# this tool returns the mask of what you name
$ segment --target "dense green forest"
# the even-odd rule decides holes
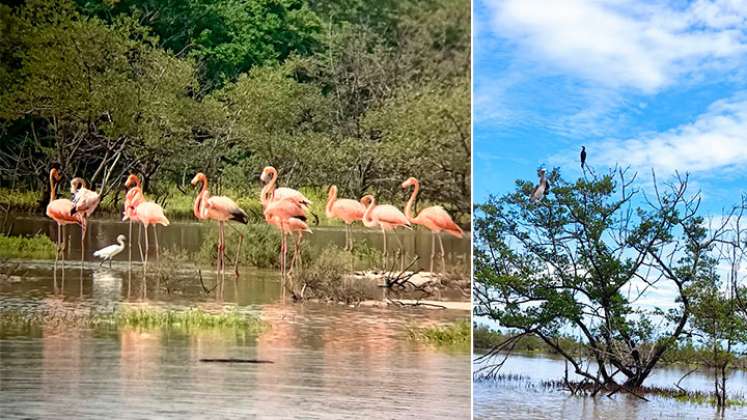
[[[363,0],[76,0],[33,0],[0,5],[0,163],[0,186],[5,190],[35,190],[42,203],[50,162],[59,161],[66,177],[83,176],[107,197],[121,195],[124,176],[131,171],[142,175],[146,192],[157,196],[186,187],[195,171],[204,171],[213,180],[214,190],[230,189],[234,194],[257,195],[259,173],[266,164],[278,168],[282,185],[322,189],[337,183],[342,196],[359,197],[368,191],[398,203],[405,197],[399,185],[408,175],[422,178],[424,200],[442,205],[466,223],[470,209],[470,8],[468,0],[416,0],[367,2]]]

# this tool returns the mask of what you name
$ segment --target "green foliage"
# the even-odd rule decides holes
[[[184,310],[165,310],[149,308],[135,308],[131,309],[119,309],[109,313],[100,313],[90,317],[90,322],[94,328],[108,326],[125,327],[152,328],[167,327],[187,330],[209,328],[224,328],[248,330],[254,333],[258,333],[264,330],[265,325],[259,318],[246,314],[242,314],[235,310],[215,313],[195,308]]]
[[[471,325],[469,320],[461,320],[451,324],[420,328],[410,328],[409,333],[410,337],[415,340],[421,341],[440,346],[455,346],[468,352],[471,338]]]
[[[46,174],[50,160],[60,162],[67,182],[72,176],[83,176],[107,198],[118,193],[128,171],[142,175],[145,193],[167,202],[167,214],[187,214],[186,198],[174,192],[175,185],[184,190],[197,170],[208,174],[213,194],[232,192],[234,197],[257,196],[258,176],[263,166],[274,165],[279,171],[278,185],[324,193],[314,206],[319,215],[330,183],[338,186],[341,197],[357,198],[372,192],[382,201],[404,202],[400,182],[412,175],[422,180],[422,200],[445,206],[462,225],[469,223],[469,141],[469,3],[463,0],[411,0],[373,4],[346,0],[322,3],[298,0],[200,0],[159,2],[152,0],[31,0],[19,6],[0,8],[0,25],[5,31],[0,43],[0,78],[7,87],[0,95],[0,185],[17,189],[48,190]]]
[[[258,334],[265,330],[268,326],[265,322],[253,315],[241,313],[234,309],[215,312],[210,312],[197,308],[175,309],[166,309],[146,306],[134,307],[121,306],[109,312],[91,311],[90,312],[58,311],[32,312],[7,309],[0,311],[0,326],[9,330],[18,330],[41,327],[58,328],[88,328],[98,330],[120,329],[126,327],[144,329],[169,328],[187,332],[204,329],[222,329],[241,330],[254,335]]]
[[[317,35],[320,29],[319,17],[301,0],[272,0],[224,1],[196,0],[185,1],[129,0],[113,1],[101,0],[76,0],[84,13],[111,20],[124,16],[134,15],[157,36],[159,46],[174,53],[195,59],[201,70],[203,83],[209,87],[219,86],[234,79],[240,74],[256,66],[280,62],[293,54],[309,54],[318,46]]]
[[[40,234],[30,237],[10,236],[0,235],[0,258],[46,259],[51,259],[55,258],[55,253],[56,245],[45,235]]]
[[[234,225],[236,229],[244,235],[239,258],[239,265],[248,265],[261,268],[274,268],[279,266],[280,232],[272,226],[264,224]],[[197,260],[203,264],[214,264],[217,259],[217,235],[206,238],[196,256]],[[239,242],[239,234],[233,229],[226,227],[225,231],[226,249],[226,266],[230,268],[235,262],[236,253]],[[289,253],[292,253],[292,245],[289,245]]]
[[[619,369],[629,386],[640,386],[667,349],[683,336],[693,307],[688,297],[688,288],[704,279],[712,277],[716,261],[714,245],[724,232],[705,230],[703,218],[698,215],[697,200],[687,196],[687,179],[679,179],[668,188],[659,188],[657,200],[639,200],[640,194],[626,172],[614,170],[606,174],[587,174],[574,182],[565,181],[556,169],[549,173],[550,193],[536,203],[529,198],[534,182],[519,180],[515,192],[491,199],[477,207],[475,263],[476,315],[493,318],[501,327],[540,338],[560,353],[563,349],[562,343],[550,345],[570,329],[582,337],[588,355],[597,362],[599,374],[585,377],[608,385],[612,380],[608,373]],[[673,309],[667,312],[646,310],[638,303],[648,289],[666,284],[679,293]],[[645,285],[642,293],[630,293],[641,280]],[[662,321],[654,331],[652,317]],[[578,356],[566,355],[569,362],[576,363]],[[652,347],[645,352],[642,347],[649,342]],[[676,255],[677,259],[666,258],[661,255]],[[577,366],[576,373],[585,375]]]
[[[350,271],[355,259],[354,255],[335,247],[327,247],[309,263],[308,262],[301,273],[294,273],[291,278],[293,291],[296,296],[305,299],[309,298],[335,302],[357,303],[367,298],[363,285],[345,278]]]

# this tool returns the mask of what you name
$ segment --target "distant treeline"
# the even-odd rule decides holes
[[[662,365],[672,364],[686,366],[702,366],[709,369],[712,356],[712,349],[695,343],[691,340],[678,343],[668,349],[662,358]],[[484,325],[475,325],[473,332],[473,345],[474,353],[478,355],[486,353],[493,348],[502,344],[515,335],[509,334],[504,334],[499,331],[492,330]],[[526,335],[518,339],[512,350],[517,354],[538,354],[561,357],[555,349],[550,347],[538,337]],[[573,355],[583,355],[587,353],[585,344],[573,337],[563,337],[558,339],[564,349]],[[732,368],[747,369],[747,356],[741,355],[732,360]],[[640,348],[648,349],[652,343],[643,343]],[[592,359],[591,354],[587,358]]]
[[[341,196],[359,197],[368,191],[398,202],[404,197],[398,185],[409,175],[422,179],[424,200],[442,205],[466,223],[470,209],[470,50],[470,5],[468,0],[394,0],[371,2],[363,0],[165,0],[30,0],[0,8],[0,187],[43,191],[50,161],[59,161],[66,177],[83,176],[105,194],[121,194],[123,175],[133,171],[142,175],[147,193],[158,194],[176,185],[185,186],[196,171],[205,171],[219,190],[223,186],[239,192],[257,189],[257,176],[265,164],[277,167],[282,185],[322,188],[337,183]]]

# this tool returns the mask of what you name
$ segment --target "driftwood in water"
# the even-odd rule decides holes
[[[227,358],[204,358],[199,360],[200,362],[215,363],[240,363],[261,364],[272,364],[275,362],[267,360],[249,359]]]

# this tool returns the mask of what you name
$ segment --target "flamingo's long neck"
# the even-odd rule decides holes
[[[202,215],[204,206],[209,194],[207,187],[207,179],[203,177],[202,182],[202,187],[195,200],[193,208],[194,215],[199,219],[202,219]]]
[[[377,223],[371,219],[371,213],[375,205],[375,200],[373,197],[365,211],[362,219],[363,223],[366,227],[376,227]]]
[[[270,175],[270,181],[262,188],[261,193],[261,197],[260,197],[263,207],[266,207],[267,205],[272,199],[273,194],[277,177],[277,173],[274,169],[269,171]]]
[[[412,207],[414,203],[419,192],[419,182],[415,181],[414,184],[414,188],[409,200],[408,201],[405,208],[405,214],[407,219],[412,222],[416,219],[415,218],[412,213]]]
[[[331,186],[329,191],[327,203],[325,209],[325,213],[328,218],[332,218],[332,207],[337,197],[337,190],[335,186]]]
[[[270,189],[273,187],[268,182],[262,189],[260,195],[260,199],[263,206],[263,207],[267,207],[268,204],[271,199],[271,193]]]
[[[268,189],[268,193],[269,191],[270,193],[274,191],[276,185],[277,177],[278,176],[276,171],[272,171],[270,180],[267,185]]]
[[[50,182],[50,202],[56,199],[56,192],[54,176],[53,172],[50,172],[49,180]]]

